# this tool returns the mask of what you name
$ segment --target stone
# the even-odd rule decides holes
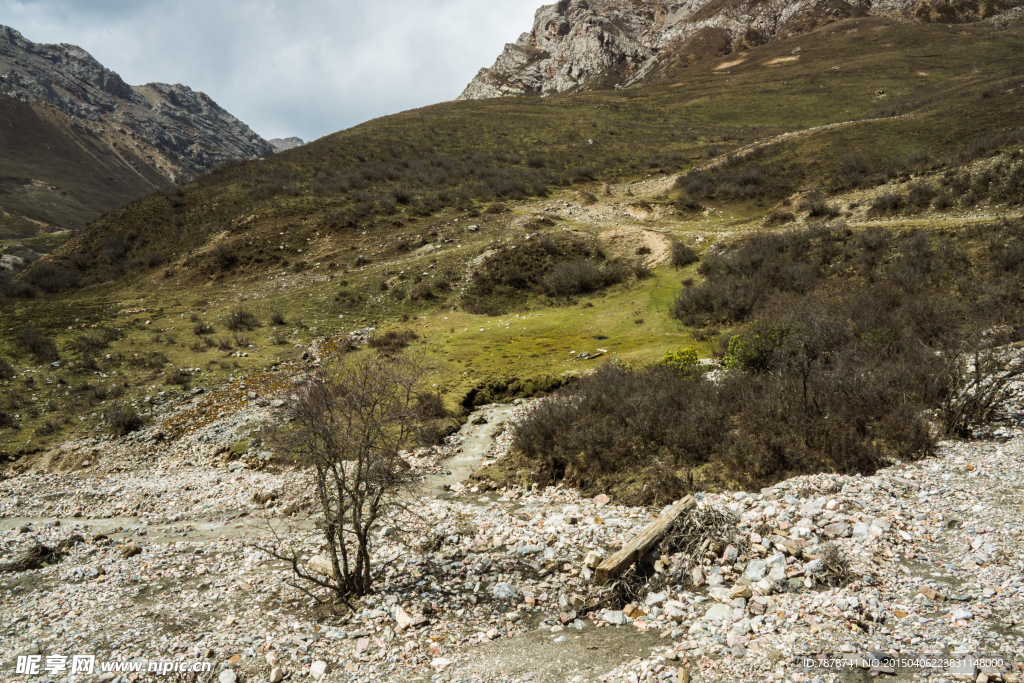
[[[132,543],[127,544],[120,549],[120,552],[122,559],[128,559],[134,556],[142,553],[142,548],[136,544]]]
[[[313,555],[307,563],[307,568],[311,571],[320,575],[334,577],[333,563],[328,557],[321,555]]]
[[[665,602],[668,598],[668,594],[664,592],[660,593],[653,593],[649,594],[645,600],[645,605],[649,606],[653,606],[660,605]]]
[[[451,660],[441,657],[437,657],[431,661],[431,667],[438,671],[442,671],[446,668],[451,665]]]
[[[412,625],[414,618],[406,611],[401,607],[396,607],[395,612],[395,619],[398,631],[404,631]]]
[[[593,498],[593,503],[599,507],[602,507],[606,505],[610,502],[610,498],[605,494],[599,494]]]
[[[664,606],[664,614],[671,619],[676,621],[680,621],[687,616],[688,612],[685,604],[681,602],[673,600],[668,600]]]
[[[588,568],[593,569],[597,568],[600,564],[602,560],[602,556],[595,551],[592,551],[587,553],[584,559],[584,566]]]
[[[218,683],[236,683],[237,680],[237,676],[234,670],[229,668],[224,670],[219,674],[218,679]]]
[[[309,675],[314,680],[318,680],[326,674],[327,670],[327,663],[323,661],[315,661],[310,667]]]
[[[691,579],[695,587],[701,587],[705,582],[705,578],[703,573],[700,567],[695,567],[691,573]]]
[[[613,625],[625,625],[627,622],[626,615],[621,611],[606,611],[603,616],[604,620]]]
[[[496,600],[509,600],[513,598],[517,595],[516,590],[509,584],[505,582],[498,582],[493,588],[493,595]]]
[[[767,563],[762,560],[753,560],[748,563],[744,571],[743,575],[755,581],[762,579],[764,577],[767,570]]]
[[[848,525],[841,523],[833,523],[825,526],[822,530],[825,536],[832,538],[843,537],[848,537],[850,533],[850,529]]]
[[[733,608],[729,605],[721,603],[716,603],[709,608],[704,617],[704,621],[724,621],[732,618]]]
[[[279,683],[283,680],[284,674],[284,670],[278,666],[274,666],[271,670],[269,676],[269,683]]]
[[[752,594],[750,587],[740,584],[736,584],[732,589],[729,594],[731,598],[750,598]]]

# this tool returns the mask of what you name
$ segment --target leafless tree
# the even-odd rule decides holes
[[[329,589],[341,602],[368,594],[372,585],[373,541],[382,525],[393,522],[402,505],[401,494],[416,486],[416,476],[400,453],[413,445],[426,424],[438,417],[424,385],[425,366],[406,356],[389,357],[367,353],[342,356],[326,364],[325,368],[298,389],[286,406],[288,421],[271,434],[278,449],[312,470],[315,491],[323,517],[318,528],[325,540],[327,561],[319,567],[299,564],[299,553],[273,549],[268,552],[289,562],[297,575],[309,583]]]

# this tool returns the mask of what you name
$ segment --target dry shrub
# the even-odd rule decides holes
[[[9,362],[2,358],[0,358],[0,380],[10,380],[15,378],[17,373],[14,367]]]
[[[704,553],[711,552],[717,556],[728,545],[732,545],[743,554],[747,548],[746,537],[735,533],[740,518],[731,511],[714,507],[698,507],[690,509],[681,514],[666,532],[659,546],[662,555],[681,554],[681,562],[674,563],[669,571],[673,583],[692,584],[691,569],[704,563]]]
[[[717,394],[732,391],[732,385],[716,385],[682,377],[669,368],[658,366],[634,371],[607,364],[537,406],[517,429],[513,442],[518,455],[530,462],[537,482],[545,484],[563,480],[589,494],[608,489],[631,501],[658,502],[676,499],[687,490],[687,481],[675,472],[707,461],[730,428],[729,415]]]
[[[166,384],[175,385],[186,387],[192,382],[192,374],[189,372],[181,369],[177,369],[167,377]]]
[[[15,342],[22,349],[32,354],[38,363],[59,361],[59,355],[56,344],[52,338],[46,336],[39,330],[33,327],[27,326],[18,329],[15,333]]]
[[[111,433],[117,436],[125,436],[130,433],[142,428],[145,424],[145,420],[133,407],[126,405],[118,405],[109,410],[107,416],[110,427]]]
[[[542,280],[545,290],[551,295],[564,297],[588,293],[624,281],[628,276],[628,268],[619,263],[600,264],[590,258],[582,258],[559,264],[546,274]]]
[[[369,346],[383,353],[389,354],[398,352],[406,348],[414,341],[419,338],[417,334],[411,330],[392,330],[382,334],[374,334],[368,341]]]
[[[230,311],[226,319],[225,325],[229,331],[251,331],[259,327],[260,323],[254,313],[245,307],[237,307]]]
[[[673,267],[678,268],[684,267],[698,261],[699,257],[693,248],[679,241],[673,241],[670,246],[670,260]]]
[[[856,578],[849,566],[848,560],[834,542],[830,542],[823,545],[820,552],[822,561],[821,570],[814,575],[820,582],[833,587],[841,587],[849,584]]]

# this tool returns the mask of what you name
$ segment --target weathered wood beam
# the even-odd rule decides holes
[[[597,567],[595,575],[595,583],[604,584],[634,563],[655,545],[681,513],[695,506],[696,502],[693,496],[686,496],[671,507],[668,511],[652,522],[621,549],[607,558]]]

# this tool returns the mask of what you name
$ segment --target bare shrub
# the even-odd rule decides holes
[[[694,249],[680,241],[676,240],[671,243],[670,248],[670,260],[673,267],[678,268],[684,267],[698,261],[699,257]]]
[[[627,268],[621,264],[611,263],[602,265],[589,258],[582,258],[558,264],[543,277],[543,284],[548,293],[555,296],[571,296],[592,292],[607,286],[624,281],[628,276]]]
[[[812,192],[804,199],[803,208],[808,211],[810,217],[815,218],[831,218],[837,216],[839,213],[838,209],[831,203],[827,199],[821,192]]]
[[[26,326],[18,329],[15,333],[15,340],[18,346],[32,354],[38,362],[52,362],[60,359],[56,344],[52,338],[46,336],[34,327]]]
[[[348,602],[370,592],[374,578],[374,541],[380,526],[393,521],[401,506],[399,494],[415,485],[415,477],[399,453],[408,446],[424,423],[417,405],[426,369],[407,358],[390,358],[372,355],[347,356],[331,363],[299,390],[286,407],[290,425],[272,432],[272,441],[280,451],[313,470],[316,495],[323,518],[318,527],[326,546],[326,572],[317,573],[308,566],[300,564],[301,551],[293,548],[267,547],[266,551],[289,562],[294,573],[308,585],[328,589],[336,600]]]
[[[872,201],[869,210],[869,215],[883,215],[895,213],[903,209],[906,203],[904,197],[897,193],[893,192],[888,192],[879,195]]]
[[[118,405],[110,409],[107,414],[107,418],[110,428],[111,433],[116,436],[125,436],[130,433],[142,428],[145,424],[145,420],[133,407],[126,405]]]
[[[282,326],[286,324],[286,320],[285,316],[282,311],[275,311],[271,313],[270,320],[271,324],[275,326]]]
[[[419,338],[417,334],[411,330],[391,330],[383,334],[374,334],[368,341],[369,346],[383,353],[389,354],[398,352],[408,347],[411,343]]]
[[[975,341],[972,348],[963,353],[957,353],[961,348],[950,351],[944,378],[948,390],[941,406],[941,426],[945,434],[960,437],[970,437],[973,426],[984,424],[1013,396],[1008,384],[1024,372],[1024,363],[1007,364],[1004,354],[990,344]]]
[[[17,373],[14,367],[9,362],[2,358],[0,358],[0,380],[7,380],[14,379]]]
[[[192,331],[194,335],[199,336],[214,334],[215,330],[213,326],[207,323],[203,322],[197,322],[194,326]]]
[[[792,212],[778,211],[773,211],[766,216],[764,222],[765,227],[774,227],[793,222],[797,219]]]
[[[192,382],[192,374],[189,372],[182,369],[177,369],[169,375],[166,380],[167,384],[186,387]]]
[[[225,325],[229,331],[251,331],[259,327],[260,323],[254,313],[245,307],[237,307],[230,311],[225,321]]]

